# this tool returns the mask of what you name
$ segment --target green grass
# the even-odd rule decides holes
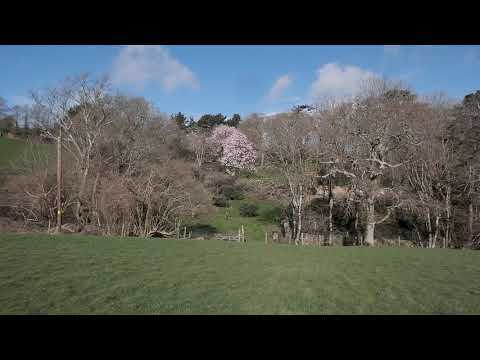
[[[280,214],[281,209],[278,203],[267,201],[262,201],[255,199],[246,199],[242,200],[230,200],[230,208],[223,208],[217,207],[213,213],[201,217],[198,221],[193,224],[194,229],[205,229],[205,233],[211,233],[215,232],[222,233],[238,233],[238,229],[243,225],[244,226],[245,236],[247,241],[264,241],[266,231],[278,230],[278,226],[276,219]],[[258,216],[254,217],[242,217],[239,212],[239,207],[245,203],[253,203],[258,205]],[[229,217],[225,217],[228,211]]]
[[[24,150],[26,146],[26,142],[23,140],[15,139],[11,139],[3,137],[0,140],[0,168],[4,168],[10,166],[10,162],[14,160],[20,156]]]
[[[0,235],[0,314],[480,314],[480,252],[436,249],[382,248],[304,248],[286,245],[266,245],[258,242],[244,243],[216,241],[162,240],[156,239],[59,236]]]
[[[251,172],[247,173],[245,177],[251,179],[261,180],[266,181],[272,181],[279,182],[283,180],[284,180],[284,176],[282,174],[279,170],[272,168],[258,168],[256,172]]]
[[[27,156],[31,156],[30,151],[38,152],[44,155],[49,150],[54,158],[55,154],[55,147],[47,144],[32,144],[23,139],[11,139],[3,137],[0,140],[0,185],[2,184],[6,176],[18,174],[12,166],[16,160],[20,159],[25,153],[30,154]]]

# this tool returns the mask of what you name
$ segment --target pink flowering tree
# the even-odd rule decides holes
[[[253,145],[243,133],[239,129],[229,126],[221,125],[215,128],[210,139],[219,161],[225,166],[227,173],[233,175],[236,171],[245,169],[253,171],[256,158],[256,152]]]

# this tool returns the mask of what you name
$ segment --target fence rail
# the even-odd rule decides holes
[[[238,234],[217,234],[216,233],[215,238],[219,240],[229,241],[246,242],[245,234],[243,224],[240,229],[239,227]]]

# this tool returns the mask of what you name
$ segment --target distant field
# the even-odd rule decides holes
[[[480,314],[480,252],[436,249],[380,248],[341,247],[337,248],[305,248],[286,245],[266,245],[259,242],[242,243],[218,241],[168,240],[132,238],[112,238],[65,236],[0,235],[0,314]]]
[[[25,147],[26,143],[24,140],[10,139],[3,137],[0,140],[0,168],[7,167],[9,166],[11,161],[15,160],[17,157],[21,155]]]
[[[11,139],[3,137],[0,140],[0,186],[3,182],[4,178],[8,175],[16,174],[14,168],[12,168],[12,164],[17,160],[22,157],[25,152],[31,150],[44,152],[48,151],[52,151],[52,156],[55,156],[54,150],[54,146],[45,144],[35,145],[30,144],[28,141],[21,139]]]
[[[234,200],[230,201],[230,208],[222,208],[218,207],[210,214],[203,216],[193,224],[193,235],[199,235],[208,236],[214,233],[230,233],[234,234],[238,233],[238,230],[243,224],[244,228],[246,241],[264,241],[265,231],[269,232],[279,228],[275,220],[280,214],[280,209],[279,204],[269,201],[262,201],[254,199],[246,199],[244,200]],[[254,203],[258,205],[258,216],[254,217],[244,217],[240,215],[239,210],[240,206],[245,203]],[[230,214],[227,219],[226,213]]]

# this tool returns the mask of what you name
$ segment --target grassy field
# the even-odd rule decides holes
[[[109,238],[70,236],[55,237],[51,236],[0,235],[0,314],[480,314],[480,252],[436,249],[380,248],[304,248],[285,245],[266,245],[259,242],[241,243],[217,241],[167,240],[131,238]]]
[[[21,154],[25,146],[25,142],[21,140],[13,139],[2,137],[0,140],[0,167],[5,167],[9,165],[15,158]]]
[[[265,233],[274,230],[278,230],[276,219],[280,214],[281,209],[277,203],[266,201],[260,201],[256,199],[247,199],[243,200],[231,200],[229,208],[214,208],[214,212],[201,217],[194,223],[188,226],[193,228],[192,235],[208,236],[217,233],[229,233],[234,234],[238,233],[238,230],[243,224],[244,228],[246,241],[264,241]],[[244,217],[240,215],[239,208],[243,203],[255,203],[258,207],[258,216],[254,217]],[[226,217],[227,212],[229,216]]]
[[[40,151],[44,153],[47,151],[51,151],[52,156],[55,156],[55,147],[51,145],[44,144],[36,145],[38,144],[32,145],[28,141],[21,139],[10,139],[3,136],[0,140],[0,185],[2,184],[6,176],[15,174],[16,172],[12,166],[12,162],[13,163],[22,156],[27,151],[31,150],[36,151]]]

